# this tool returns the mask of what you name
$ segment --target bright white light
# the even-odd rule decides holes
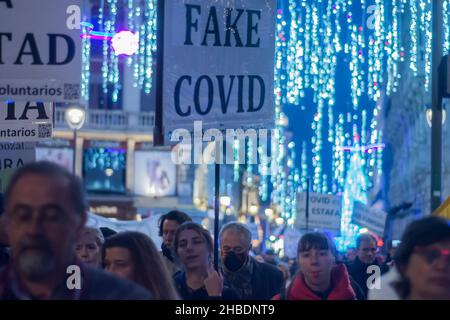
[[[433,112],[431,108],[428,108],[426,111],[426,119],[429,127],[432,127],[432,118]],[[442,109],[442,124],[444,124],[446,120],[446,109]]]
[[[85,114],[86,114],[84,109],[73,107],[74,108],[70,108],[65,111],[65,119],[69,127],[73,130],[77,130],[81,129],[84,124],[85,120]]]
[[[117,56],[122,54],[127,55],[132,55],[136,53],[139,49],[139,37],[137,33],[136,34],[128,30],[124,30],[114,35],[111,41],[112,46]]]
[[[223,206],[228,206],[226,207],[230,206],[231,202],[231,198],[228,196],[221,196],[220,199],[220,204]]]
[[[109,168],[108,167],[105,171],[106,176],[110,177],[112,176],[114,172],[113,169]]]
[[[366,228],[361,228],[359,231],[360,234],[367,233],[369,230]]]

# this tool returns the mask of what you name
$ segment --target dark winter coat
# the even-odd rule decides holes
[[[52,300],[148,300],[152,298],[152,294],[142,287],[129,281],[117,277],[102,270],[86,266],[80,264],[82,277],[81,286],[81,290],[68,290],[65,279],[60,287],[56,289]],[[13,289],[10,268],[8,267],[0,271],[0,300],[32,300],[27,294],[22,292],[20,293]]]
[[[381,275],[388,271],[388,267],[381,263],[376,260],[373,264],[364,264],[357,256],[353,263],[349,264],[347,268],[349,273],[353,280],[357,282],[357,283],[363,291],[366,297],[368,292],[367,280],[373,273],[367,272],[367,268],[372,265],[376,265],[380,267]]]
[[[283,295],[279,294],[272,299],[275,300],[285,299],[292,300],[356,300],[356,294],[346,268],[342,263],[334,267],[331,272],[331,288],[325,293],[319,294],[312,291],[307,285],[305,281],[304,276],[300,271],[296,277],[295,277],[289,287]]]
[[[182,271],[175,274],[174,279],[177,290],[183,300],[238,300],[239,297],[235,291],[225,286],[222,291],[222,297],[211,297],[209,296],[205,287],[200,288],[196,290],[193,290],[188,287],[186,281],[186,275],[184,271]]]
[[[284,280],[283,273],[276,267],[266,263],[254,260],[253,270],[251,278],[252,294],[249,296],[239,297],[243,300],[270,300],[272,297],[281,292],[284,284]],[[233,289],[233,284],[227,280],[225,273],[224,275],[225,281]],[[248,257],[252,259],[254,258]]]

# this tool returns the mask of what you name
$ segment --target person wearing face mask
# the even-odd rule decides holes
[[[229,286],[236,291],[242,300],[268,300],[280,292],[283,286],[284,281],[282,272],[273,266],[263,262],[259,262],[248,254],[251,248],[251,232],[245,225],[235,222],[230,222],[222,227],[220,234],[220,245],[221,267],[225,282]]]

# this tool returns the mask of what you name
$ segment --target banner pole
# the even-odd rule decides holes
[[[310,178],[307,178],[306,198],[306,229],[308,232],[309,228],[309,196],[310,182]]]
[[[219,221],[220,215],[219,217],[220,203],[220,161],[222,150],[222,146],[220,141],[216,141],[215,152],[215,182],[214,186],[215,190],[214,215],[214,267],[216,271],[219,271],[218,259],[219,241],[218,236],[219,238]]]

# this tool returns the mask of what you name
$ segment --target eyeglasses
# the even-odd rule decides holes
[[[413,252],[420,254],[425,260],[428,264],[432,264],[433,263],[437,260],[442,257],[446,258],[448,263],[450,263],[450,249],[431,248],[427,249],[426,249],[422,247],[416,247]]]

